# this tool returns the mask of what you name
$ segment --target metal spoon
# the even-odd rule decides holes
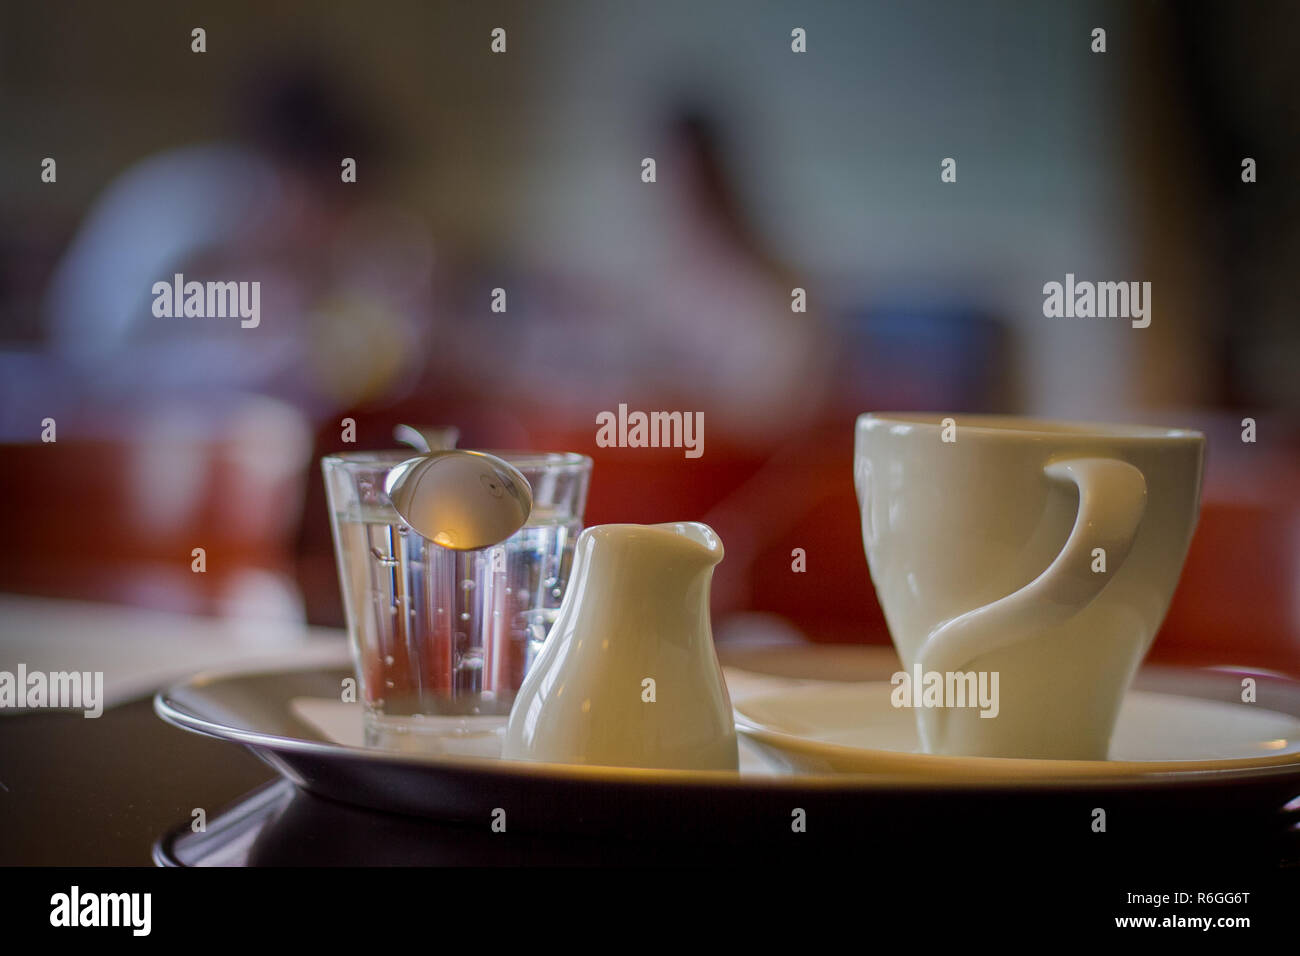
[[[446,449],[433,451],[401,462],[388,473],[385,487],[396,511],[416,532],[438,545],[459,551],[476,550],[501,543],[521,528],[528,519],[533,503],[531,487],[521,472],[498,457],[468,450]]]

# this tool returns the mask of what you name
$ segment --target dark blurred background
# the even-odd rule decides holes
[[[317,459],[331,450],[390,446],[395,423],[459,425],[462,447],[572,450],[596,459],[586,522],[702,519],[716,526],[728,548],[715,583],[719,633],[799,634],[816,641],[888,641],[862,553],[851,475],[853,417],[870,409],[982,411],[1201,427],[1211,439],[1205,510],[1156,658],[1300,670],[1300,323],[1297,319],[1300,6],[1288,3],[422,3],[4,3],[0,33],[0,495],[0,590],[255,619],[343,622]],[[1043,285],[1070,272],[1082,279],[1151,281],[1153,323],[1043,317]],[[595,414],[619,407],[703,411],[705,452],[596,448]],[[189,279],[261,281],[261,321],[154,318],[151,285],[180,271]],[[209,573],[191,574],[190,551],[205,546]],[[957,183],[939,182],[943,158],[957,159]],[[1240,441],[1244,416],[1258,420],[1258,442]],[[808,53],[791,53],[792,28],[806,29]],[[494,27],[507,30],[507,53],[489,51]],[[342,158],[357,160],[357,182],[340,182]],[[808,312],[791,312],[792,288],[807,290]],[[641,182],[642,158],[656,158],[657,183]],[[1258,182],[1242,183],[1242,158],[1257,160]],[[806,549],[807,573],[791,572],[791,549]],[[192,28],[205,28],[207,53],[191,53]],[[1090,51],[1093,27],[1106,29],[1106,53]],[[45,418],[57,421],[57,444],[40,442]],[[44,158],[57,160],[57,182],[41,182]],[[343,419],[356,420],[356,445],[342,443]],[[491,311],[495,288],[506,290],[507,312]]]

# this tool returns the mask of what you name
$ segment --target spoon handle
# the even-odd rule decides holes
[[[459,429],[454,426],[424,426],[418,427],[406,424],[400,424],[394,427],[393,435],[396,441],[410,446],[423,453],[455,448],[459,439]]]

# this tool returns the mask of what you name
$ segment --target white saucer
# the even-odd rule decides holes
[[[1111,745],[1111,759],[1103,761],[1021,759],[921,754],[912,710],[892,706],[887,682],[827,683],[800,686],[741,701],[736,705],[737,729],[794,770],[913,775],[935,778],[959,777],[967,781],[1016,777],[1077,778],[1229,772],[1270,768],[1300,768],[1300,718],[1264,708],[1254,703],[1232,703],[1182,695],[1134,690],[1125,698]]]

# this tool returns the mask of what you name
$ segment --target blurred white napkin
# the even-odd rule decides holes
[[[348,657],[344,631],[307,627],[282,620],[261,622],[244,619],[215,619],[102,604],[0,594],[0,670],[15,672],[19,662],[30,672],[75,671],[103,672],[105,708],[152,692],[201,670],[274,669],[347,663]],[[0,714],[22,712],[18,709],[2,708]]]

